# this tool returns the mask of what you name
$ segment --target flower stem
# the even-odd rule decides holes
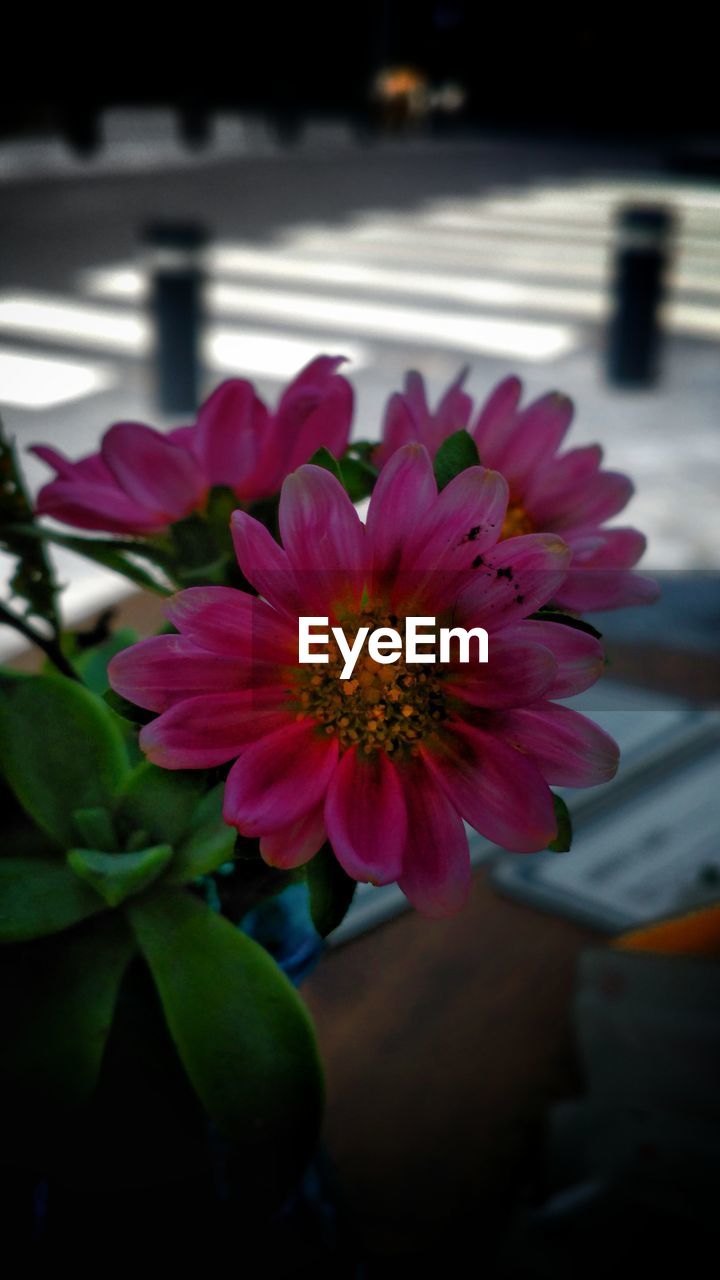
[[[69,678],[80,681],[79,676],[65,656],[57,640],[45,637],[19,616],[0,602],[0,621],[14,628],[33,644],[39,647],[62,674]]]

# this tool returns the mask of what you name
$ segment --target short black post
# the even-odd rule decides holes
[[[666,207],[655,205],[633,205],[620,209],[617,222],[618,235],[614,267],[613,300],[607,343],[607,379],[614,385],[639,387],[652,385],[658,377],[661,334],[659,310],[663,295],[665,273],[669,257],[673,224],[672,212]]]
[[[172,221],[158,221],[145,227],[144,239],[149,251],[149,310],[153,327],[156,394],[159,410],[168,415],[194,413],[201,400],[203,374],[201,344],[204,275],[203,250],[208,238],[205,229],[197,224]]]

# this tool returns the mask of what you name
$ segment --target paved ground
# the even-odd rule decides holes
[[[463,363],[471,363],[470,389],[481,396],[510,369],[523,375],[532,394],[556,385],[575,397],[579,408],[573,442],[601,441],[609,465],[632,472],[638,489],[628,516],[650,534],[647,565],[670,573],[663,610],[627,613],[621,625],[648,640],[670,627],[678,643],[710,645],[720,618],[715,570],[720,569],[720,365],[720,190],[663,177],[657,156],[492,140],[387,142],[362,149],[334,125],[319,129],[295,152],[280,152],[261,126],[222,125],[214,149],[196,161],[179,152],[162,117],[109,120],[109,144],[96,163],[71,160],[57,143],[0,148],[0,230],[7,250],[0,266],[0,378],[7,422],[22,445],[49,440],[73,454],[93,447],[103,427],[120,417],[162,421],[154,408],[137,234],[150,217],[200,218],[215,236],[208,301],[208,387],[230,371],[252,375],[268,395],[317,349],[348,352],[358,395],[357,433],[376,437],[383,402],[408,367],[422,368],[436,393]],[[662,382],[652,390],[624,394],[607,386],[602,373],[614,209],[634,195],[671,201],[680,226],[668,305]],[[118,587],[69,560],[63,570],[76,580],[68,599],[71,614]],[[30,459],[28,477],[37,485],[45,471]]]

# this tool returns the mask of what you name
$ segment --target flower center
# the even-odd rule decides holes
[[[508,506],[501,532],[500,540],[533,532],[533,523],[522,504],[511,501]]]
[[[361,653],[351,679],[339,679],[346,659],[331,638],[327,664],[308,664],[294,671],[295,703],[301,716],[311,716],[330,735],[337,735],[342,750],[356,745],[366,756],[381,750],[402,755],[415,755],[424,736],[436,730],[450,713],[443,685],[444,670],[418,663],[406,664],[402,657],[389,664],[378,663],[366,652]],[[391,627],[403,635],[405,620],[390,614],[380,618],[366,611],[342,625],[351,645],[360,626]]]

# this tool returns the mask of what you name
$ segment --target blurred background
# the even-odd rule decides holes
[[[609,467],[630,472],[638,492],[623,517],[648,533],[646,565],[662,579],[662,603],[597,619],[608,639],[611,674],[585,701],[625,750],[620,779],[601,798],[573,797],[579,839],[571,859],[505,860],[477,841],[479,871],[469,912],[448,927],[396,914],[392,891],[361,896],[338,947],[307,985],[329,1071],[328,1149],[342,1189],[350,1239],[371,1276],[400,1260],[445,1258],[482,1240],[484,1274],[562,1276],[631,1247],[645,1261],[703,1238],[720,1172],[718,1106],[708,1068],[718,1064],[717,922],[675,944],[654,938],[646,951],[608,951],[605,938],[718,898],[720,532],[720,124],[715,51],[686,8],[681,19],[585,12],[565,21],[450,1],[241,13],[233,33],[192,20],[164,47],[132,25],[107,37],[88,29],[88,43],[54,66],[51,35],[38,50],[34,76],[42,94],[0,100],[0,405],[19,447],[48,442],[74,457],[92,450],[110,422],[132,419],[168,426],[190,421],[200,399],[225,376],[250,376],[269,400],[316,352],[345,353],[356,394],[356,435],[378,438],[384,401],[410,367],[423,370],[434,398],[466,363],[469,390],[480,399],[509,371],[521,375],[530,396],[558,387],[577,401],[571,444],[600,441]],[[68,621],[88,619],[129,590],[116,576],[59,551]],[[48,475],[40,462],[23,454],[33,489]],[[13,656],[15,636],[0,627],[0,657]]]

